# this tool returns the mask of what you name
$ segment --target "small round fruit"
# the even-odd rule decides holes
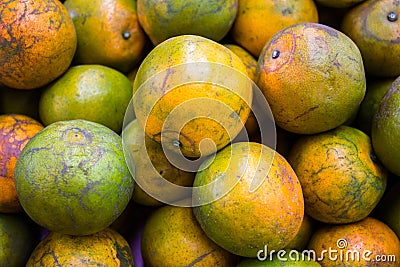
[[[326,225],[320,228],[313,234],[307,247],[307,250],[314,251],[318,258],[318,262],[325,267],[332,267],[337,266],[352,267],[377,266],[381,267],[388,266],[399,266],[396,262],[400,256],[400,243],[399,239],[390,227],[381,221],[371,217],[368,217],[360,221],[352,223],[340,225]]]
[[[144,54],[147,38],[139,23],[137,13],[136,4],[136,0],[118,0],[114,1],[96,0],[89,1],[83,0],[67,0],[64,4],[68,11],[71,17],[75,27],[78,41],[77,49],[74,59],[74,64],[99,64],[111,67],[125,73],[131,70],[142,58]]]
[[[19,0],[15,1],[0,1],[1,24],[0,31],[0,83],[12,88],[21,89],[32,89],[41,87],[49,83],[57,78],[69,68],[75,53],[77,44],[77,39],[74,25],[64,5],[59,0]]]
[[[37,243],[37,237],[34,230],[33,226],[30,221],[25,215],[17,214],[6,214],[0,213],[0,266],[25,266],[26,263],[31,253],[35,247]]]
[[[117,231],[107,228],[103,230],[86,236],[73,236],[54,232],[50,232],[36,247],[30,256],[26,266],[32,267],[47,266],[98,266],[121,267],[133,267],[134,265],[130,246],[124,238]]]
[[[378,108],[372,120],[371,133],[372,144],[377,156],[384,166],[391,172],[397,175],[400,175],[400,144],[398,141],[400,137],[400,116],[399,112],[400,106],[400,78],[397,78],[392,84],[381,100]]]
[[[397,1],[387,0],[367,0],[355,6],[345,13],[341,23],[340,30],[355,42],[361,53],[367,75],[371,76],[390,77],[397,77],[400,73],[400,66],[397,61],[400,55],[400,43],[398,39],[400,28],[399,18],[400,12],[400,6]]]
[[[349,223],[361,220],[369,215],[376,206],[382,197],[386,188],[387,178],[387,172],[376,159],[369,136],[357,129],[347,126],[340,126],[332,130],[320,134],[300,136],[291,149],[288,160],[295,171],[302,185],[305,203],[305,212],[313,218],[324,223]]]
[[[124,210],[131,199],[133,188],[133,179],[126,164],[122,146],[121,137],[113,131],[103,125],[83,120],[71,120],[56,122],[47,126],[27,143],[19,157],[15,169],[15,183],[17,192],[22,208],[37,224],[52,231],[73,235],[85,235],[94,233],[108,227]]]
[[[222,266],[230,267],[234,265],[237,257],[218,246],[208,238],[199,225],[193,214],[192,209],[188,207],[184,207],[164,206],[154,211],[146,221],[144,227],[142,235],[141,245],[144,262],[146,266],[162,266],[166,267],[185,266],[202,266],[206,267],[211,266]]]
[[[197,35],[205,37],[219,42],[229,31],[236,17],[238,4],[238,0],[193,0],[189,1],[183,0],[164,1],[160,0],[137,0],[137,8],[139,21],[144,30],[147,34],[154,45],[156,45],[171,37],[188,34]]]
[[[56,81],[44,89],[39,100],[39,115],[42,122],[47,125],[57,121],[79,119],[88,120],[102,124],[113,130],[117,133],[121,133],[124,116],[126,109],[132,97],[132,86],[128,78],[120,72],[112,68],[101,65],[78,65],[70,68]]]
[[[28,141],[35,135],[45,127],[41,123],[34,119],[25,115],[17,114],[5,114],[0,116],[0,213],[17,212],[21,212],[22,210],[15,187],[14,178],[14,171],[17,160],[22,150]]]
[[[271,108],[276,124],[285,130],[301,134],[314,134],[332,129],[346,122],[356,113],[360,104],[364,97],[366,89],[366,81],[362,58],[359,50],[351,39],[339,31],[326,25],[314,23],[301,23],[286,28],[275,34],[264,48],[258,62],[258,73],[257,84],[263,92]]]
[[[246,257],[256,257],[258,251],[266,245],[272,250],[279,250],[284,248],[296,235],[300,228],[304,213],[304,204],[301,186],[295,173],[285,158],[267,146],[252,142],[237,142],[217,152],[215,158],[204,161],[200,171],[195,176],[193,195],[194,213],[201,226],[209,238],[219,245],[232,253]]]

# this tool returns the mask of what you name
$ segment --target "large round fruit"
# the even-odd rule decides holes
[[[205,232],[214,242],[234,254],[247,257],[256,257],[258,251],[267,245],[269,250],[283,250],[296,235],[300,229],[304,213],[304,206],[302,189],[295,173],[285,158],[267,146],[258,143],[246,142],[237,142],[216,153],[215,159],[206,160],[195,177],[193,195],[194,214]]]
[[[130,201],[133,189],[133,179],[126,164],[122,148],[121,137],[107,127],[96,123],[83,120],[59,121],[47,126],[30,140],[20,154],[15,169],[15,183],[18,196],[21,204],[26,213],[38,224],[52,231],[73,235],[85,235],[94,233],[107,227],[120,215]]]
[[[43,86],[54,80],[67,70],[71,63],[76,50],[77,40],[75,29],[67,10],[61,2],[57,0],[19,0],[15,1],[0,1],[1,24],[0,31],[0,82],[12,88],[23,89],[31,89]]]

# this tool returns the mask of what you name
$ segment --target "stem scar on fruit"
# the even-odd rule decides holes
[[[123,31],[122,34],[123,38],[126,40],[128,40],[131,36],[130,32],[126,30],[127,31]]]
[[[393,12],[389,12],[387,16],[387,18],[390,22],[394,22],[398,20],[398,15],[397,13],[392,11]]]
[[[275,50],[272,51],[272,56],[271,54],[272,59],[275,59],[279,57],[280,55],[280,51],[275,49]]]

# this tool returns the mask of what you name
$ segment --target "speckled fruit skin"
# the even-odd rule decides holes
[[[109,228],[103,230],[87,236],[73,236],[51,232],[40,242],[32,253],[25,267],[48,266],[97,266],[120,267],[133,267],[134,265],[130,246],[126,240],[117,232]]]
[[[202,266],[207,267],[211,266],[232,267],[238,258],[217,245],[211,240],[206,235],[199,225],[193,214],[192,209],[187,207],[165,206],[154,211],[150,216],[145,223],[143,231],[141,245],[145,266],[153,267],[161,266],[165,267],[186,266]]]
[[[342,124],[351,118],[357,111],[360,104],[364,97],[366,89],[366,81],[362,57],[359,50],[352,40],[344,34],[333,28],[319,23],[300,23],[286,28],[276,33],[265,46],[258,60],[257,84],[264,94],[270,106],[277,125],[285,130],[300,134],[314,134],[332,129]]]
[[[33,89],[38,88],[47,84],[54,80],[67,70],[72,60],[76,50],[77,42],[77,37],[72,20],[69,15],[67,10],[59,0],[12,0],[12,1],[0,1],[0,11],[1,15],[0,24],[0,82],[12,88],[21,89]]]
[[[15,181],[17,193],[24,211],[38,224],[52,231],[73,235],[85,235],[94,233],[107,227],[120,215],[130,201],[133,189],[133,179],[126,164],[122,148],[122,138],[110,129],[102,125],[84,120],[71,120],[56,122],[45,127],[42,131],[29,141],[22,151],[16,165],[15,172]]]
[[[381,199],[386,188],[387,180],[387,170],[376,160],[376,156],[372,148],[370,137],[363,132],[355,128],[347,126],[340,126],[335,129],[327,132],[314,135],[300,137],[294,144],[290,152],[288,160],[298,176],[303,189],[306,213],[315,219],[327,223],[349,223],[361,220],[369,215]]]
[[[198,157],[202,155],[208,155],[224,147],[234,139],[242,128],[249,115],[253,94],[250,80],[247,75],[247,70],[241,59],[226,47],[207,38],[193,35],[181,35],[167,40],[155,47],[146,57],[141,64],[136,75],[133,86],[134,90],[133,105],[137,120],[148,136],[157,142],[161,142],[161,136],[165,137],[162,143],[165,148],[176,152],[176,142],[180,143],[180,152],[184,155],[190,157]],[[200,151],[200,142],[206,139],[211,139],[215,145]],[[166,127],[167,119],[172,117],[177,118],[170,123],[170,128]],[[188,79],[194,75],[201,78]],[[221,85],[221,79],[225,82],[224,86]],[[227,86],[226,82],[233,82]],[[180,82],[185,78],[186,82]],[[231,114],[226,114],[227,110]]]
[[[353,223],[341,225],[326,225],[318,229],[312,236],[310,242],[307,247],[308,250],[313,250],[320,259],[318,259],[319,263],[325,267],[362,267],[366,266],[371,267],[399,266],[398,260],[400,256],[400,242],[393,230],[384,223],[372,217],[368,217],[360,221]],[[327,252],[329,248],[332,250],[337,250],[337,252],[332,254],[330,259]],[[360,257],[357,261],[356,254],[349,253],[355,251]],[[344,246],[344,250],[339,248]],[[321,253],[325,250],[325,254]],[[354,261],[352,256],[355,256]],[[336,260],[331,260],[335,258],[336,256]]]
[[[372,119],[371,132],[371,136],[373,147],[379,159],[386,168],[391,172],[397,175],[400,175],[400,164],[399,166],[400,158],[399,144],[400,132],[400,116],[399,112],[400,104],[400,78],[396,78],[381,100],[375,113]]]
[[[22,214],[8,214],[0,213],[0,266],[6,267],[11,266],[20,267],[25,266],[26,262],[37,243],[37,237],[32,224],[30,220],[26,216]]]
[[[201,203],[210,203],[193,207],[194,213],[205,233],[216,243],[232,253],[246,257],[256,257],[258,251],[267,245],[269,250],[279,250],[284,248],[295,236],[299,230],[304,216],[304,206],[302,189],[295,173],[285,158],[267,146],[258,143],[248,142],[238,142],[231,145],[218,152],[212,162],[205,161],[203,166],[209,166],[196,173],[194,185],[198,190],[193,191],[193,198],[194,204]],[[265,178],[256,190],[250,192],[250,186],[257,174],[257,180]],[[217,183],[205,189],[201,187],[219,179]]]
[[[199,35],[219,42],[228,32],[234,22],[237,12],[238,4],[238,0],[194,0],[190,1],[180,0],[167,1],[155,0],[137,0],[137,7],[138,17],[140,23],[154,45],[156,45],[171,37],[187,34]]]
[[[28,116],[20,114],[5,114],[0,116],[0,212],[8,213],[9,212],[21,212],[22,210],[15,187],[14,178],[14,171],[17,160],[22,150],[28,141],[36,134],[45,127],[38,121]]]

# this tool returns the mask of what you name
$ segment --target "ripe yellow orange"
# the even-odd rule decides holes
[[[79,0],[67,0],[64,4],[70,15],[75,26],[78,42],[76,53],[74,60],[74,64],[96,64],[103,65],[114,68],[125,73],[131,70],[144,56],[146,46],[147,38],[138,21],[136,5],[136,0],[123,0],[113,1],[95,0],[91,1]]]
[[[304,206],[302,190],[297,176],[285,158],[275,151],[264,145],[252,142],[236,142],[217,152],[215,158],[204,161],[200,171],[195,176],[193,195],[193,210],[196,217],[207,236],[219,245],[232,253],[246,257],[256,257],[257,253],[267,245],[269,250],[279,250],[286,247],[299,231],[304,215]]]
[[[263,48],[272,36],[277,32],[289,26],[300,23],[307,22],[318,23],[318,11],[314,1],[310,0],[289,1],[267,0],[240,0],[238,7],[238,13],[230,33],[234,41],[258,58]]]
[[[234,139],[243,127],[248,117],[252,100],[252,85],[242,60],[229,49],[218,43],[204,37],[192,35],[182,35],[167,40],[155,47],[147,56],[138,69],[134,83],[133,109],[139,123],[149,137],[163,144],[166,148],[189,157],[197,157],[211,154],[225,146]],[[211,142],[202,142],[204,140]]]
[[[319,263],[323,266],[328,267],[340,266],[349,267],[380,266],[378,267],[393,266],[398,266],[398,260],[400,256],[400,243],[399,239],[392,229],[383,222],[372,217],[368,217],[360,221],[342,225],[325,225],[318,229],[312,236],[310,242],[307,247],[308,250],[314,251]]]
[[[17,194],[14,181],[14,172],[16,163],[21,152],[29,140],[45,127],[38,121],[25,115],[15,114],[5,114],[0,116],[0,212],[4,213],[13,212],[21,212],[22,210]]]
[[[90,235],[80,236],[75,236],[67,235],[55,232],[51,232],[35,247],[26,264],[31,267],[40,266],[98,266],[121,267],[133,267],[134,265],[130,246],[123,236],[111,228],[107,228],[103,230]]]
[[[286,28],[275,34],[264,48],[259,58],[257,84],[263,92],[270,106],[277,125],[285,130],[301,134],[311,134],[330,130],[348,121],[357,111],[366,91],[366,80],[362,58],[359,50],[351,39],[339,31],[326,25],[314,23],[300,23]]]
[[[347,126],[340,126],[332,130],[314,135],[307,135],[299,137],[292,147],[288,159],[299,179],[303,189],[306,213],[315,219],[325,223],[338,224],[358,221],[368,216],[376,206],[382,197],[386,188],[387,178],[387,171],[376,159],[369,136],[363,132],[355,128]]]
[[[143,229],[141,245],[144,262],[146,266],[162,266],[166,267],[185,266],[202,266],[206,267],[213,266],[229,267],[234,266],[237,257],[217,245],[211,240],[207,236],[201,228],[193,214],[192,209],[188,207],[176,207],[167,205],[159,208],[151,213],[146,221]]]
[[[9,87],[19,89],[32,89],[41,87],[49,83],[54,80],[67,70],[71,63],[75,53],[77,44],[77,39],[75,29],[67,10],[61,2],[57,0],[18,0],[16,1],[0,1],[0,8],[1,17],[0,30],[0,82]]]

